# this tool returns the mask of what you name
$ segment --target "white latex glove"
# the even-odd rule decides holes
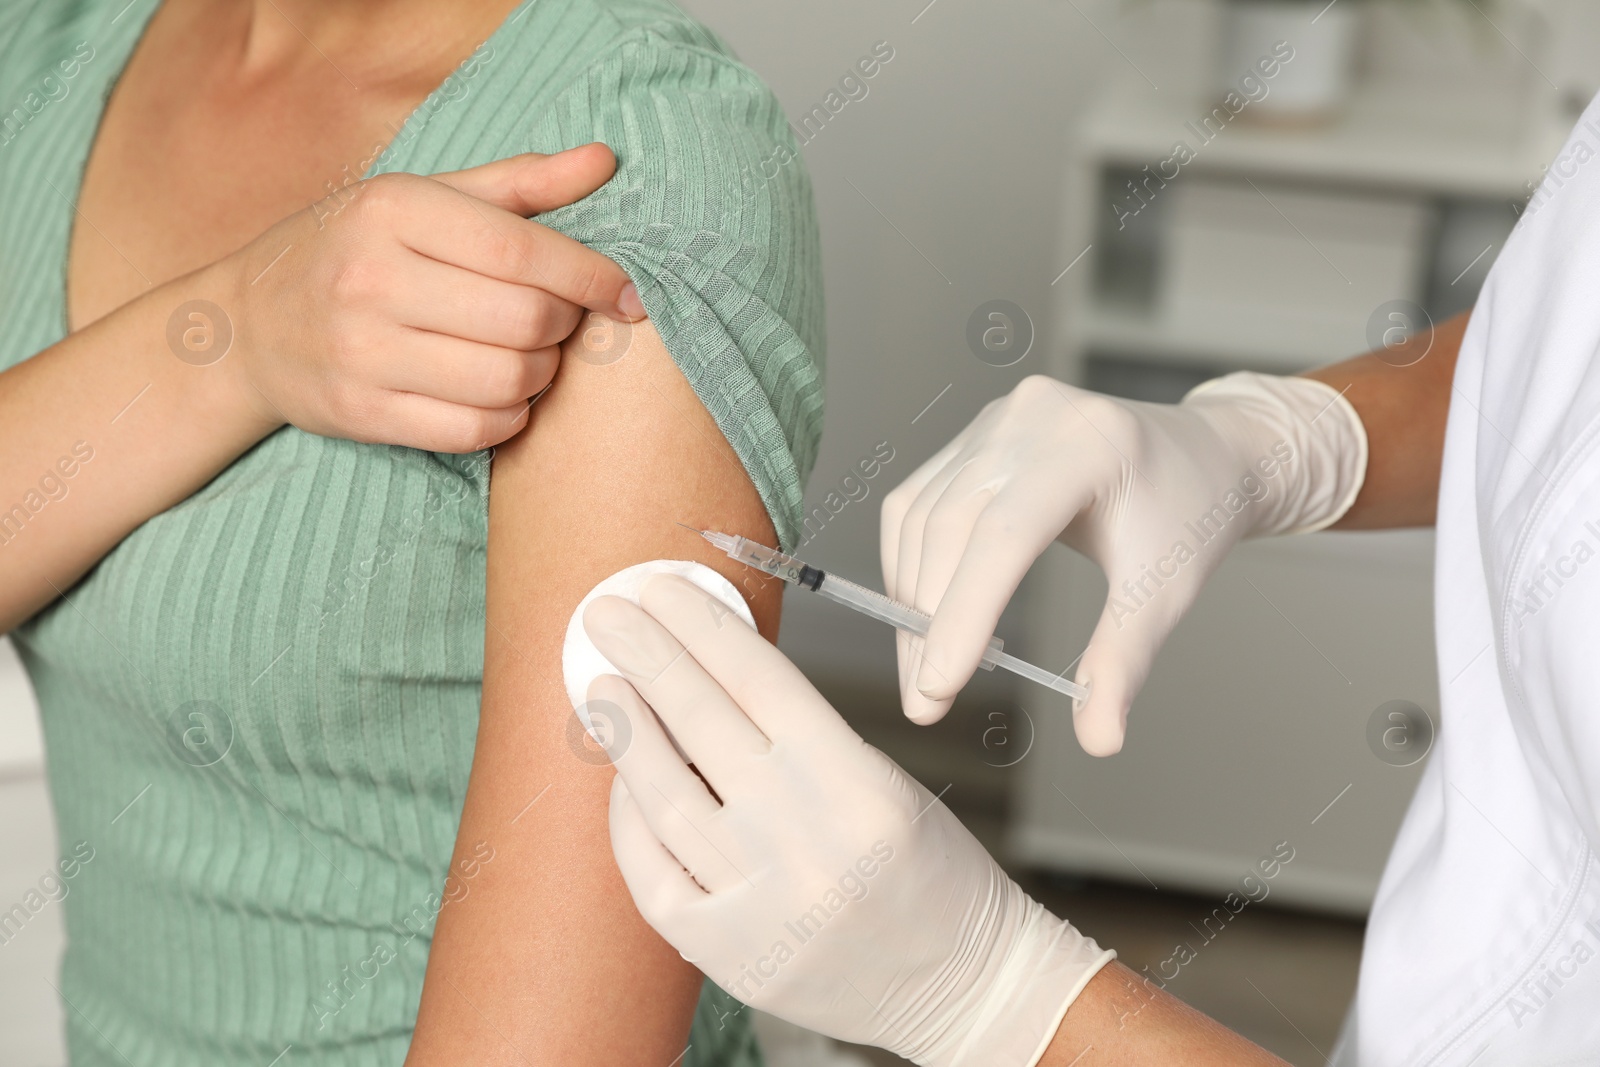
[[[1086,702],[1074,707],[1077,738],[1088,753],[1107,756],[1121,749],[1129,707],[1146,679],[1157,650],[1231,547],[1243,537],[1318,530],[1336,521],[1352,504],[1364,479],[1367,457],[1366,433],[1354,409],[1335,389],[1309,379],[1238,373],[1204,383],[1175,405],[1118,400],[1035,375],[987,406],[966,429],[886,497],[882,508],[881,553],[888,594],[934,614],[927,639],[899,635],[901,694],[907,716],[920,724],[940,720],[976,668],[1004,608],[1038,555],[1058,539],[1099,563],[1109,579],[1109,597],[1075,675],[1092,689]]]
[[[602,676],[589,687],[588,701],[614,704],[608,749],[619,772],[611,797],[611,837],[619,867],[642,915],[681,954],[734,996],[773,1015],[842,1040],[881,1046],[926,1067],[1031,1067],[1043,1053],[1072,1000],[1112,956],[1025,895],[940,801],[852,731],[791,662],[715,599],[677,576],[646,579],[639,606],[615,597],[600,597],[585,610],[584,626],[597,647],[628,677]],[[693,770],[676,754],[663,724],[693,760]]]

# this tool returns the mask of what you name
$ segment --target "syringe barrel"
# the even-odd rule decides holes
[[[803,571],[808,569],[803,562],[778,550],[770,548],[740,536],[727,538],[728,544],[719,544],[732,559],[793,584],[800,582]]]
[[[827,574],[815,588],[819,594],[856,609],[903,631],[925,636],[931,624],[931,615],[899,603],[875,591],[832,574]],[[992,670],[995,664],[992,655],[1003,648],[1003,640],[993,636],[981,667]]]
[[[931,623],[931,617],[915,609],[902,605],[875,591],[832,574],[827,574],[814,588],[819,594],[851,607],[904,631],[925,636]]]

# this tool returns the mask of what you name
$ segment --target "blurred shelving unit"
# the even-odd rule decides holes
[[[1056,280],[1053,375],[1134,399],[1172,401],[1203,379],[1242,368],[1289,374],[1370,349],[1374,314],[1389,301],[1411,301],[1437,320],[1468,308],[1521,207],[1572,125],[1571,100],[1535,66],[1541,22],[1475,27],[1470,5],[1438,5],[1423,17],[1392,4],[1369,4],[1359,87],[1334,121],[1295,129],[1251,123],[1247,113],[1202,134],[1199,126],[1220,98],[1213,62],[1220,26],[1216,2],[1174,0],[1133,5],[1107,32],[1116,45],[1099,98],[1075,125],[1063,191],[1058,261],[1075,264]],[[1177,628],[1132,712],[1126,748],[1112,760],[1089,759],[1077,747],[1066,702],[1025,693],[1037,731],[1034,754],[1020,766],[1008,851],[1018,863],[1223,894],[1280,840],[1297,849],[1273,887],[1279,901],[1351,913],[1365,912],[1422,763],[1400,768],[1377,757],[1367,739],[1369,719],[1389,700],[1412,700],[1437,720],[1439,681],[1432,638],[1432,530],[1319,535],[1244,545],[1213,579],[1197,607]],[[1106,595],[1100,572],[1070,551],[1047,552],[1031,578],[1031,650],[1045,663],[1072,657],[1086,646]],[[1183,141],[1193,158],[1156,169]]]
[[[39,879],[55,870],[57,847],[54,819],[44,772],[43,749],[36,702],[29,682],[9,638],[0,637],[0,814],[0,945],[0,1059],[9,1064],[52,1065],[65,1063],[62,1005],[52,986],[65,940],[61,907],[53,902],[34,913],[27,903],[39,901]]]

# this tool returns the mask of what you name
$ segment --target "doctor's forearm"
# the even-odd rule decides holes
[[[1180,1063],[1194,1067],[1285,1067],[1282,1060],[1192,1008],[1114,960],[1099,971],[1073,1003],[1038,1067],[1068,1067],[1090,1063],[1107,1067],[1152,1067]],[[1091,1059],[1085,1055],[1092,1048],[1095,1054]]]
[[[1436,511],[1445,425],[1457,356],[1470,313],[1462,313],[1406,340],[1398,346],[1311,371],[1305,375],[1343,391],[1366,427],[1370,457],[1363,487],[1353,505],[1333,528],[1346,530],[1433,525]]]

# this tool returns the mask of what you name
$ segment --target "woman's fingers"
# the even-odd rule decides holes
[[[385,393],[372,412],[342,419],[341,436],[357,441],[398,445],[427,451],[461,454],[492,447],[520,432],[527,423],[530,405],[526,400],[505,407],[489,409],[454,403],[418,393],[392,391]]]
[[[393,205],[373,201],[374,192],[363,193],[356,203],[370,211],[388,215],[402,244],[421,255],[502,281],[539,288],[572,303],[632,322],[643,317],[643,306],[627,274],[617,263],[566,235],[435,181],[416,191],[417,204],[405,205],[412,210],[402,215]]]
[[[609,147],[597,142],[553,154],[525,153],[469,169],[432,175],[433,179],[478,199],[525,218],[574,203],[602,187],[616,172],[616,159]]]
[[[359,182],[331,211],[290,215],[230,259],[236,277],[249,278],[237,307],[234,363],[279,416],[309,433],[447,452],[468,452],[501,442],[527,423],[526,401],[551,381],[558,347],[579,325],[583,309],[608,321],[631,322],[644,318],[644,306],[624,269],[607,257],[522,215],[571,203],[606,183],[615,161],[602,145],[549,157],[528,155],[434,178],[390,172]]]
[[[415,255],[400,267],[385,310],[398,323],[422,330],[505,348],[532,351],[558,345],[574,331],[585,311],[579,306],[536,287],[503,281]]]
[[[385,386],[393,390],[417,394],[472,409],[509,410],[526,403],[549,385],[558,368],[561,350],[554,345],[537,351],[523,351],[482,344],[446,335],[406,329],[397,332],[397,339],[381,372]]]

